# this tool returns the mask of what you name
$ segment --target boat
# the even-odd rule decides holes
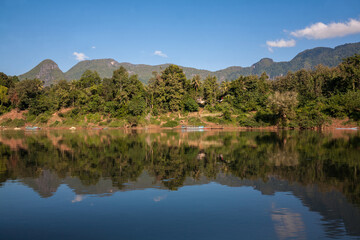
[[[204,126],[183,126],[180,128],[185,129],[204,129]]]
[[[181,126],[182,131],[204,131],[205,127],[204,129],[204,126]]]
[[[352,127],[354,128],[336,128],[336,130],[355,130],[355,131],[359,129],[356,127]]]
[[[40,128],[41,127],[33,126],[26,126],[25,129],[28,130],[39,130]]]

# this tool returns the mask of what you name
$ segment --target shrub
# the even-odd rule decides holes
[[[237,122],[238,122],[240,126],[247,127],[260,127],[261,125],[260,123],[255,120],[253,116],[248,116],[244,114],[237,117]]]
[[[215,117],[211,116],[207,116],[205,117],[206,121],[214,123],[217,123],[218,121],[219,120]]]
[[[111,127],[123,127],[125,125],[124,121],[114,120],[116,121],[112,121],[111,124],[110,122],[108,126]]]
[[[37,120],[37,122],[43,123],[47,123],[50,118],[50,115],[46,114],[42,114],[38,116],[36,120]]]
[[[155,118],[151,117],[150,119],[150,123],[154,125],[159,125],[162,123],[158,120],[156,119],[158,118]]]
[[[85,117],[87,117],[87,121],[90,123],[97,123],[101,121],[101,114],[99,113],[95,113],[93,114],[89,114]]]
[[[171,120],[169,121],[167,121],[164,125],[163,123],[162,127],[175,127],[179,125],[179,122],[177,121]]]
[[[255,114],[254,118],[260,125],[265,126],[272,126],[276,125],[278,116],[273,113],[268,109],[264,109],[266,110],[261,110],[259,111]]]
[[[152,115],[157,116],[159,115],[159,112],[157,107],[154,107],[152,110]]]
[[[204,126],[204,124],[201,120],[200,118],[192,117],[191,116],[188,120],[188,125],[195,126]]]
[[[59,125],[60,123],[60,122],[56,120],[54,123],[50,124],[50,127],[55,127]]]
[[[309,128],[320,127],[324,125],[328,120],[328,119],[326,116],[326,115],[315,109],[314,109],[310,111],[299,111],[298,114],[297,123],[299,127],[304,129]]]
[[[186,96],[183,101],[184,109],[185,111],[192,112],[198,111],[198,105],[194,99],[189,96]]]
[[[226,110],[225,110],[222,115],[223,119],[226,121],[231,121],[232,120],[230,111]]]
[[[129,112],[132,116],[139,116],[143,114],[145,110],[146,106],[146,103],[144,98],[140,96],[135,96],[130,102],[128,106]]]
[[[12,127],[20,127],[25,126],[26,121],[22,119],[6,119],[5,121],[1,123],[3,126]]]
[[[127,120],[131,127],[133,127],[139,125],[139,121],[138,117],[134,116],[129,116],[128,115]]]

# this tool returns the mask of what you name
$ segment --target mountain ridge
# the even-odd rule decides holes
[[[284,75],[289,71],[296,71],[304,68],[309,69],[313,68],[317,65],[321,64],[330,67],[336,66],[345,58],[360,52],[360,42],[355,43],[349,43],[337,46],[335,48],[319,47],[302,51],[289,61],[284,61],[276,62],[270,58],[264,58],[248,67],[232,66],[215,71],[181,66],[188,79],[197,74],[204,78],[209,75],[216,76],[220,81],[229,80],[233,80],[241,76],[245,76],[253,74],[258,75],[265,72],[272,78],[279,76]],[[153,71],[160,72],[172,63],[158,64],[160,65],[135,64],[124,62],[119,62],[111,58],[104,59],[84,60],[76,64],[64,73],[60,69],[56,63],[49,59],[44,60],[28,72],[19,75],[19,80],[37,78],[44,81],[45,85],[49,85],[59,80],[63,79],[70,80],[79,79],[85,70],[96,70],[102,78],[108,78],[112,76],[113,71],[122,66],[126,68],[130,74],[137,74],[140,80],[145,84],[151,78]]]

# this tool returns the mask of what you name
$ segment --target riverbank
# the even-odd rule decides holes
[[[20,130],[35,126],[44,129],[91,129],[95,130],[112,129],[169,129],[196,130],[196,127],[204,127],[198,130],[208,130],[223,129],[227,130],[248,129],[270,130],[287,129],[304,129],[304,127],[299,127],[293,122],[289,122],[287,126],[276,125],[272,125],[268,123],[260,122],[252,122],[254,112],[246,115],[238,115],[234,114],[226,117],[220,112],[209,112],[202,109],[198,112],[188,113],[168,113],[156,116],[149,115],[137,118],[121,119],[116,119],[105,116],[98,113],[82,115],[74,117],[71,114],[72,108],[66,108],[54,113],[46,119],[30,118],[27,111],[21,111],[13,110],[0,116],[0,125],[3,130],[7,129]],[[340,128],[345,129],[352,129],[358,127],[358,123],[347,118],[341,119],[329,118],[320,126],[316,126],[306,127],[306,129],[335,129]],[[185,127],[191,127],[188,129]]]

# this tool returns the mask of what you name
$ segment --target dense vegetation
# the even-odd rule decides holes
[[[51,117],[53,113],[64,108],[71,108],[71,110],[58,116],[63,120],[51,124],[75,124],[86,125],[90,122],[110,126],[159,124],[162,116],[167,113],[177,113],[170,118],[164,118],[170,126],[176,126],[187,113],[198,111],[200,107],[211,113],[218,112],[222,114],[214,116],[208,116],[204,119],[194,119],[190,121],[202,123],[202,121],[251,127],[276,125],[280,126],[310,128],[324,125],[332,118],[348,118],[352,121],[359,122],[360,118],[360,54],[344,59],[338,67],[330,68],[319,65],[313,70],[299,70],[270,81],[267,74],[246,76],[242,76],[233,81],[225,81],[219,82],[217,78],[209,75],[204,80],[198,75],[188,79],[181,68],[175,65],[170,65],[160,73],[154,72],[147,86],[143,84],[136,75],[129,75],[128,71],[122,66],[113,72],[112,77],[101,79],[97,72],[88,70],[84,72],[79,80],[68,81],[62,80],[53,85],[45,87],[39,79],[28,79],[20,81],[15,77],[9,77],[2,73],[0,77],[0,109],[3,114],[13,108],[28,110],[27,121],[46,124]]]

